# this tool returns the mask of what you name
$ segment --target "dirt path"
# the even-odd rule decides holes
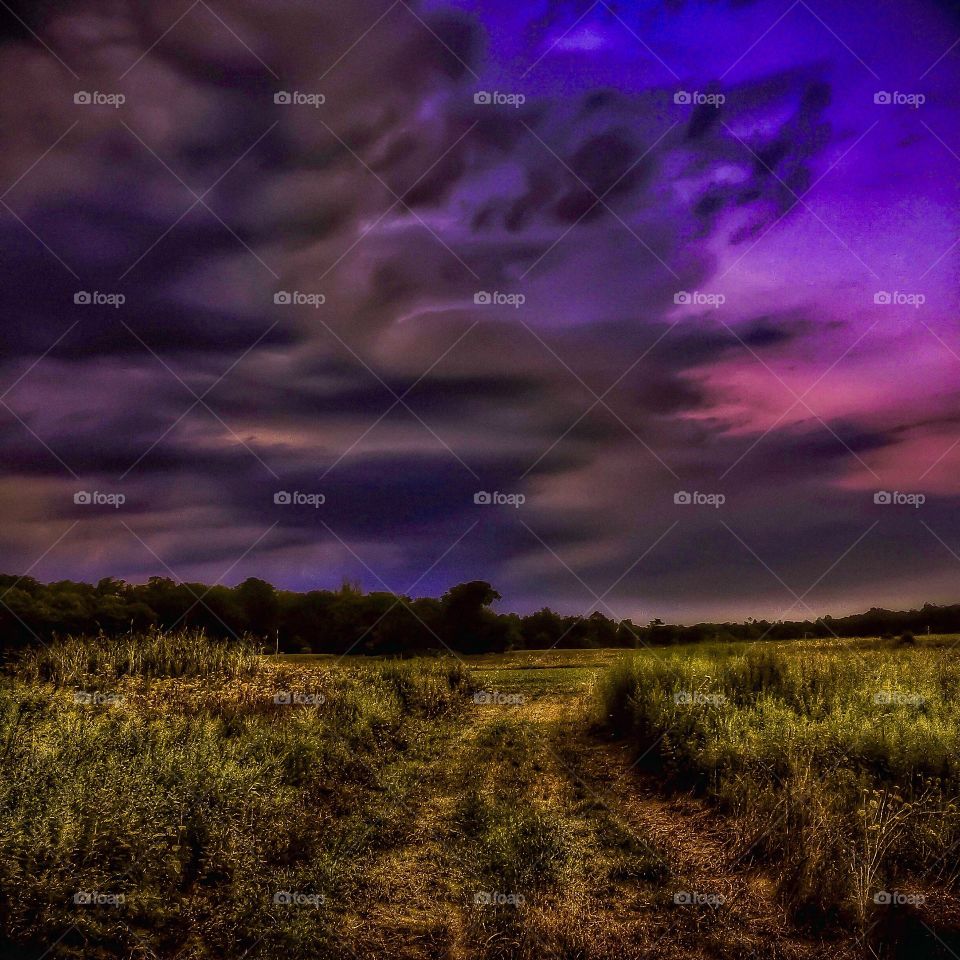
[[[404,807],[409,823],[406,840],[378,862],[369,877],[372,884],[386,893],[367,919],[371,927],[382,932],[381,955],[403,960],[468,960],[469,953],[465,945],[460,873],[449,846],[450,822],[459,794],[457,770],[463,765],[466,751],[477,733],[471,716],[438,739],[430,764],[419,769],[420,782],[413,800]]]
[[[688,796],[666,796],[654,777],[635,774],[628,752],[616,746],[584,744],[576,771],[588,786],[610,799],[622,817],[666,855],[674,874],[673,892],[683,903],[673,905],[681,924],[689,923],[698,928],[710,927],[718,936],[719,953],[707,955],[797,958],[843,957],[845,953],[835,944],[818,943],[791,924],[776,897],[775,878],[763,871],[745,868],[732,857],[733,838],[722,817],[703,802]]]
[[[386,894],[369,918],[382,934],[382,948],[401,960],[470,960],[578,957],[584,960],[844,960],[855,955],[841,945],[815,943],[790,924],[776,898],[773,876],[735,863],[729,825],[713,808],[694,797],[666,794],[655,777],[636,773],[627,749],[592,736],[584,726],[588,687],[580,689],[540,687],[519,705],[473,704],[437,740],[409,810],[410,826],[405,842],[379,861],[369,879]],[[515,930],[511,917],[502,921],[479,916],[470,904],[477,878],[471,876],[470,845],[457,822],[467,792],[478,789],[491,796],[504,789],[518,809],[540,808],[555,816],[578,852],[576,874],[545,894],[530,897],[530,907]],[[616,869],[625,859],[621,849],[635,843],[641,850],[652,849],[665,864],[666,880]],[[503,729],[515,732],[514,749],[490,737]],[[675,895],[686,896],[694,902],[675,903]],[[525,690],[502,683],[500,690]]]
[[[667,794],[656,777],[636,772],[629,748],[601,741],[585,732],[584,723],[587,689],[576,696],[544,696],[530,706],[529,719],[542,728],[545,745],[575,790],[602,804],[642,840],[652,843],[669,863],[672,876],[664,897],[649,902],[649,913],[637,922],[645,937],[657,937],[660,945],[636,956],[782,958],[786,960],[811,960],[829,957],[836,960],[856,955],[850,947],[835,943],[825,944],[814,940],[791,924],[776,897],[776,885],[772,874],[738,864],[732,854],[734,838],[727,821],[705,802],[686,795]]]

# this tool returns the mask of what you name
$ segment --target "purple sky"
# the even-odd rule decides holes
[[[233,584],[252,574],[295,590],[359,580],[368,588],[433,595],[464,579],[490,579],[513,610],[541,607],[646,618],[794,617],[960,600],[960,338],[956,325],[960,211],[960,14],[948,3],[739,2],[735,3],[436,3],[159,0],[150,4],[22,3],[1,15],[0,100],[6,148],[0,156],[0,281],[5,333],[0,369],[0,570],[44,579],[167,576]],[[274,503],[278,492],[324,495],[323,505]],[[74,502],[80,492],[123,496],[123,504]],[[509,503],[474,503],[479,491],[508,495]]]

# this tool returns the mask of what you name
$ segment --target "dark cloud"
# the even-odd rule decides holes
[[[905,241],[898,221],[868,250],[861,240],[876,228],[874,183],[909,187],[911,164],[856,165],[858,136],[873,122],[870,74],[825,30],[812,46],[802,10],[744,58],[743,51],[778,15],[768,3],[647,8],[552,2],[538,18],[519,5],[347,4],[221,0],[216,13],[173,1],[142,5],[18,4],[14,8],[82,79],[78,81],[15,21],[0,52],[0,120],[14,133],[0,165],[12,212],[0,211],[0,298],[4,329],[0,418],[0,501],[10,515],[0,545],[16,569],[25,569],[76,519],[76,532],[46,558],[40,574],[141,576],[169,571],[122,526],[125,519],[176,573],[193,578],[258,575],[295,588],[355,575],[379,588],[340,537],[393,585],[403,589],[469,529],[461,545],[421,583],[421,593],[481,575],[495,581],[511,604],[597,605],[577,576],[601,592],[676,521],[668,540],[633,569],[612,596],[621,613],[657,602],[669,616],[708,615],[711,605],[759,613],[784,599],[782,587],[724,526],[725,522],[791,583],[808,584],[872,522],[870,488],[893,473],[900,484],[919,441],[929,464],[948,443],[950,397],[937,366],[902,400],[883,391],[896,366],[866,318],[888,249]],[[894,577],[897,553],[877,546],[843,566],[818,602],[849,602]],[[73,503],[75,489],[124,490],[124,511],[92,513]],[[809,209],[796,200],[833,166],[853,182]],[[673,499],[680,489],[726,492],[725,511],[682,510]],[[887,517],[891,544],[928,546],[914,516]],[[76,89],[124,92],[124,108],[74,106]],[[477,490],[523,493],[524,508],[489,508],[472,501]],[[945,198],[931,191],[917,207],[952,237]],[[275,505],[277,490],[324,493],[323,508]],[[930,521],[951,532],[951,496],[931,493]],[[125,295],[122,309],[73,303],[78,291]],[[676,91],[723,93],[722,106],[675,103]],[[480,89],[524,95],[519,107],[474,102]],[[680,291],[724,294],[722,308],[685,306]],[[846,37],[857,26],[837,4],[820,14]],[[324,96],[323,106],[274,103],[278,91]],[[324,299],[318,307],[274,302],[280,290]],[[916,547],[932,584],[945,562]],[[927,264],[950,243],[938,235]],[[896,217],[913,202],[901,192]],[[928,115],[946,131],[950,116]]]

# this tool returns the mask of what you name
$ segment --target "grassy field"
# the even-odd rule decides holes
[[[668,787],[691,790],[712,800],[730,821],[742,859],[778,865],[777,885],[780,897],[795,919],[840,924],[884,936],[883,924],[911,916],[922,939],[936,938],[938,918],[954,917],[960,843],[960,662],[950,637],[913,641],[798,641],[791,645],[711,646],[649,654],[619,663],[601,679],[596,695],[597,719],[605,728],[632,741],[639,755],[636,762]],[[897,899],[914,910],[893,912],[881,909]]]
[[[183,634],[114,641],[75,641],[37,652],[12,666],[0,690],[0,955],[27,958],[390,958],[630,960],[644,958],[950,957],[956,955],[960,769],[958,754],[960,660],[947,637],[903,645],[880,640],[676,648],[630,653],[612,650],[539,651],[401,662],[310,656],[272,658]]]

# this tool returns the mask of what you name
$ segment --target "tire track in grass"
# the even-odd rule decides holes
[[[535,863],[544,853],[537,843],[564,851],[554,874],[543,882],[523,869],[523,862],[506,872],[534,885],[513,891],[507,883],[500,892],[523,894],[523,907],[469,913],[472,931],[471,960],[567,960],[629,960],[633,956],[653,956],[647,951],[629,953],[628,942],[642,940],[643,909],[662,878],[663,866],[654,848],[625,828],[611,812],[585,800],[556,748],[558,739],[565,739],[581,720],[583,682],[572,689],[567,681],[554,687],[531,681],[529,674],[512,685],[502,674],[500,687],[510,693],[525,690],[534,694],[515,707],[486,706],[475,712],[480,750],[469,760],[476,769],[486,768],[484,788],[489,794],[485,801],[524,835],[524,826],[541,825],[548,833],[522,854]],[[484,842],[490,839],[481,834],[475,838],[482,863]],[[503,825],[494,825],[492,833],[502,838]]]
[[[692,934],[711,942],[710,956],[773,958],[788,960],[839,960],[856,955],[852,941],[820,941],[791,923],[776,896],[776,881],[769,872],[741,866],[733,857],[734,839],[730,824],[705,803],[691,796],[664,794],[662,782],[652,775],[635,772],[629,749],[582,737],[570,743],[568,757],[583,783],[616,806],[618,813],[664,851],[676,876],[672,893],[687,902],[673,903],[673,895],[654,906],[678,946]]]
[[[590,677],[575,685],[558,670],[555,686],[547,670],[533,682],[529,669],[513,683],[509,671],[498,671],[496,686],[503,692],[528,694],[520,705],[468,703],[461,714],[441,720],[426,753],[414,758],[416,784],[404,805],[412,820],[403,843],[383,854],[367,872],[371,890],[382,894],[364,922],[383,954],[406,960],[690,960],[703,957],[724,960],[842,960],[854,956],[851,943],[818,943],[790,924],[775,896],[775,881],[769,873],[743,867],[734,861],[731,824],[707,804],[692,797],[665,794],[658,778],[633,771],[629,749],[595,739],[586,727]],[[501,888],[496,872],[483,872],[490,833],[504,834],[503,821],[521,820],[532,810],[540,811],[559,832],[569,854],[553,879],[528,889],[523,908],[474,907],[473,896],[480,888],[506,894],[525,892]],[[722,906],[673,904],[676,892],[724,897]],[[480,797],[481,813],[471,812],[471,794]],[[493,810],[493,826],[483,817],[483,803]]]
[[[540,727],[558,775],[565,779],[571,808],[624,826],[638,844],[664,856],[673,877],[658,890],[647,881],[616,877],[606,892],[610,900],[594,908],[619,933],[621,960],[707,956],[729,958],[756,957],[771,960],[841,960],[855,955],[853,942],[821,942],[791,924],[776,897],[776,883],[770,872],[745,868],[734,861],[732,826],[705,803],[689,796],[667,796],[658,778],[636,773],[628,749],[600,742],[586,731],[590,688],[589,679],[576,689],[543,687],[531,706],[528,718]],[[675,893],[694,902],[674,904]],[[595,853],[602,857],[601,843]]]
[[[433,731],[428,758],[411,761],[417,763],[415,788],[403,804],[402,814],[409,822],[404,842],[383,854],[366,872],[371,891],[378,891],[375,902],[368,904],[366,924],[377,939],[378,955],[398,960],[466,960],[467,956],[462,946],[463,932],[462,910],[459,901],[460,872],[450,856],[449,823],[458,794],[455,772],[473,734],[469,715],[442,719],[440,729]]]

